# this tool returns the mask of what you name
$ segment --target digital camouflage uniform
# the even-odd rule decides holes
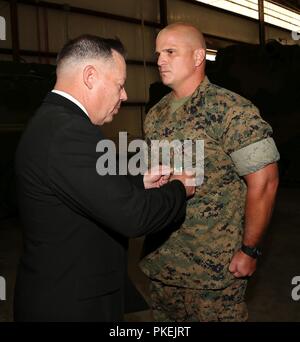
[[[184,314],[177,307],[192,307],[183,297],[191,297],[191,302],[202,304],[202,313],[196,314],[198,318],[185,314],[192,320],[245,320],[247,316],[246,306],[243,301],[246,284],[245,280],[236,279],[227,269],[235,252],[240,248],[242,240],[246,192],[246,186],[242,176],[258,170],[270,163],[278,160],[279,156],[271,136],[273,130],[261,117],[257,108],[249,101],[230,91],[210,83],[206,77],[188,100],[173,113],[170,109],[173,93],[168,94],[150,110],[145,121],[145,132],[147,141],[167,139],[169,141],[176,139],[204,140],[204,179],[202,185],[198,186],[194,197],[188,201],[186,219],[179,229],[166,234],[167,229],[161,233],[146,238],[145,249],[148,253],[140,262],[141,269],[153,281],[152,288],[153,307],[156,320],[166,320],[183,321]],[[164,311],[170,304],[173,317],[166,318]],[[162,307],[163,300],[168,291],[170,300]],[[186,291],[181,299],[177,293],[179,289]],[[212,301],[219,309],[213,309]],[[226,312],[226,306],[232,314]],[[226,299],[222,304],[220,298]],[[224,311],[220,310],[223,304]],[[172,309],[172,303],[176,304]],[[214,310],[220,313],[212,313]]]

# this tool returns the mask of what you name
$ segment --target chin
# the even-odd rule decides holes
[[[164,79],[163,78],[161,79],[163,84],[167,86],[169,86],[172,82],[170,80]]]
[[[113,121],[113,115],[106,117],[104,121],[104,123],[108,123]]]

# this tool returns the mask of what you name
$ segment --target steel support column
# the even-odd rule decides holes
[[[19,38],[18,16],[17,0],[12,0],[8,3],[10,3],[10,7],[11,27],[11,33],[12,45],[12,49],[13,61],[18,62],[19,62],[20,58]]]
[[[161,0],[159,1],[160,7],[160,24],[164,27],[168,25],[167,4],[167,0]]]
[[[264,47],[265,45],[265,30],[264,13],[264,0],[258,0],[258,4],[259,18],[259,36],[260,46]]]

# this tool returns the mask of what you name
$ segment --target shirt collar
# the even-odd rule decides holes
[[[200,84],[195,91],[194,94],[200,92],[205,92],[207,88],[208,87],[210,86],[210,82],[207,76],[206,75]]]
[[[84,111],[88,117],[89,117],[88,113],[84,106],[76,99],[71,95],[63,91],[58,90],[54,89],[53,88],[52,92],[60,95],[66,98],[74,103]]]

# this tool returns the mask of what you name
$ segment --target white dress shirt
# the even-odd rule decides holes
[[[87,110],[85,108],[79,101],[69,94],[63,91],[61,91],[53,89],[52,92],[55,93],[56,93],[68,99],[74,103],[79,107],[85,112],[87,116],[89,116]]]

